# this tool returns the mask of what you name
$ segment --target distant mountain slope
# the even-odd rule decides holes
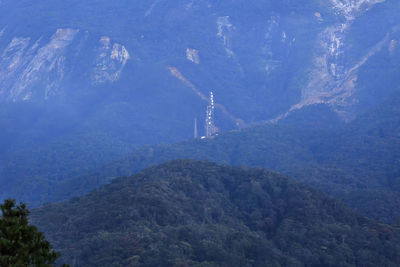
[[[113,94],[132,88],[136,90],[128,101],[138,104],[136,97],[144,94],[143,90],[159,91],[151,86],[160,85],[173,96],[182,93],[173,82],[164,79],[167,74],[181,81],[188,80],[202,94],[206,95],[212,87],[220,97],[221,104],[228,105],[231,112],[249,122],[262,121],[311,103],[327,103],[344,116],[358,114],[357,109],[370,104],[364,101],[366,96],[384,97],[392,86],[379,91],[365,83],[371,79],[363,74],[372,69],[379,73],[382,83],[385,79],[394,82],[398,60],[399,24],[395,16],[400,7],[396,0],[356,0],[298,1],[286,0],[282,1],[260,0],[245,4],[237,0],[224,3],[214,3],[207,1],[157,0],[150,2],[135,1],[127,2],[122,1],[112,2],[97,0],[67,2],[59,0],[21,1],[3,0],[0,10],[1,43],[4,52],[0,58],[2,63],[1,100],[20,101],[47,99],[54,95],[80,95],[78,88],[83,87],[88,91],[95,90],[100,85],[109,88],[118,88]],[[382,72],[375,68],[383,58],[388,59]],[[355,99],[360,102],[359,108],[353,109]],[[194,89],[186,83],[184,87],[190,92]],[[157,95],[152,94],[154,99],[160,99]],[[137,74],[149,76],[140,78]]]
[[[188,1],[184,0],[124,1],[89,0],[85,1],[38,0],[34,2],[27,0],[2,0],[0,7],[0,103],[10,118],[27,117],[49,121],[44,132],[42,125],[28,120],[22,130],[15,121],[0,126],[9,130],[7,141],[0,140],[0,152],[14,150],[8,145],[13,144],[20,148],[38,135],[49,144],[54,139],[66,138],[73,139],[76,131],[86,134],[100,133],[112,140],[137,145],[179,141],[191,136],[194,118],[199,118],[199,128],[203,130],[203,119],[208,92],[214,90],[219,108],[217,112],[217,126],[224,131],[237,128],[236,119],[242,119],[246,125],[283,117],[296,110],[315,103],[324,103],[346,120],[350,120],[389,95],[399,83],[400,37],[398,17],[400,6],[398,0],[288,0],[278,1],[270,0],[214,2],[208,0]],[[66,120],[74,120],[74,125],[64,125]],[[30,108],[32,103],[39,105],[40,109]],[[64,109],[54,108],[54,103],[61,105]],[[32,131],[37,135],[23,134]],[[56,131],[64,127],[66,132]]]
[[[201,266],[279,266],[395,266],[400,264],[400,230],[376,223],[350,211],[337,201],[319,192],[298,184],[282,176],[262,169],[234,168],[210,163],[185,160],[172,162],[148,169],[134,176],[118,179],[86,196],[67,202],[43,207],[34,211],[31,219],[62,254],[62,260],[76,266],[174,266],[178,265]]]
[[[219,1],[156,0],[152,1],[63,0],[1,0],[0,7],[0,184],[0,197],[17,196],[36,204],[60,199],[72,193],[59,185],[124,156],[138,146],[165,143],[173,143],[193,137],[193,122],[196,117],[201,135],[204,128],[204,113],[209,91],[214,91],[217,105],[216,124],[222,132],[295,116],[299,122],[313,128],[307,119],[311,110],[315,110],[314,120],[321,122],[326,114],[336,120],[351,121],[392,94],[399,84],[400,40],[399,22],[400,2],[396,0],[258,0],[247,2],[241,0]],[[226,141],[216,141],[224,152],[207,151],[190,154],[164,147],[170,154],[126,165],[126,172],[109,171],[107,176],[136,171],[151,164],[182,156],[209,158],[216,161],[267,167],[290,172],[296,167],[296,177],[304,166],[317,166],[321,156],[318,140],[319,129],[303,132],[300,126],[281,128],[266,126],[266,135],[256,142],[263,143],[267,137],[274,141],[260,149],[249,143],[236,144],[235,137],[247,140],[245,136],[227,134]],[[109,178],[99,177],[94,180],[86,179],[85,192]],[[234,154],[244,153],[245,146],[249,146],[248,159]],[[323,113],[311,106],[325,105]],[[292,137],[297,132],[304,137]],[[54,195],[58,189],[62,196]],[[266,156],[259,160],[258,154]]]

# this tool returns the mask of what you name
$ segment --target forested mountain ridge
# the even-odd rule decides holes
[[[400,264],[399,229],[376,223],[351,211],[336,200],[308,187],[298,184],[283,176],[262,169],[238,168],[217,165],[213,163],[184,160],[177,160],[145,170],[131,177],[119,178],[87,195],[64,203],[48,205],[33,211],[31,219],[62,254],[62,260],[76,266],[170,266],[180,265],[201,266],[344,266],[395,266]]]
[[[41,193],[43,199],[39,199],[33,195],[27,197],[32,203],[39,204],[45,201],[55,201],[66,200],[73,196],[80,196],[116,177],[130,175],[150,166],[174,159],[191,158],[212,161],[231,165],[265,167],[288,175],[304,183],[320,189],[333,196],[343,200],[354,209],[370,217],[386,222],[395,222],[400,216],[400,198],[398,186],[400,174],[398,162],[400,147],[399,141],[400,93],[395,93],[387,101],[371,110],[353,122],[344,126],[340,124],[337,116],[328,109],[317,106],[311,106],[300,114],[295,114],[275,125],[267,125],[254,127],[235,132],[224,133],[213,139],[205,140],[195,140],[173,144],[158,145],[137,149],[125,158],[106,165],[86,175],[80,175],[80,170],[75,171],[76,176],[71,176],[69,180],[50,184],[42,183],[34,189]],[[37,164],[33,166],[38,169],[38,174],[45,178],[59,172],[64,173],[57,165],[51,166]],[[28,190],[22,186],[24,182],[19,182],[15,193],[22,197],[27,196],[24,192]],[[45,173],[49,169],[53,170],[49,173]],[[33,173],[28,167],[27,172]],[[313,125],[308,128],[307,123]]]

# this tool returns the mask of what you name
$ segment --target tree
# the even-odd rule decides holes
[[[29,211],[24,203],[22,203],[15,207],[15,200],[8,199],[2,204],[0,204],[1,213],[0,220],[0,266],[5,267],[17,267],[38,266],[42,267],[55,266],[54,263],[59,256],[57,252],[53,251],[49,242],[45,240],[44,235],[38,231],[36,227],[28,224],[28,217]]]

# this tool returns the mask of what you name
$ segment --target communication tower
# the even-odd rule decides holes
[[[212,137],[217,133],[217,129],[214,124],[214,116],[215,112],[214,99],[213,92],[210,92],[209,103],[206,110],[205,130],[205,137],[208,138]]]

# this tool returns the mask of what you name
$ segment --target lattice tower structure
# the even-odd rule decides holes
[[[213,92],[210,92],[209,103],[206,110],[205,130],[205,137],[208,138],[209,138],[215,135],[217,131],[217,128],[215,127],[214,120],[215,112],[214,97]]]

